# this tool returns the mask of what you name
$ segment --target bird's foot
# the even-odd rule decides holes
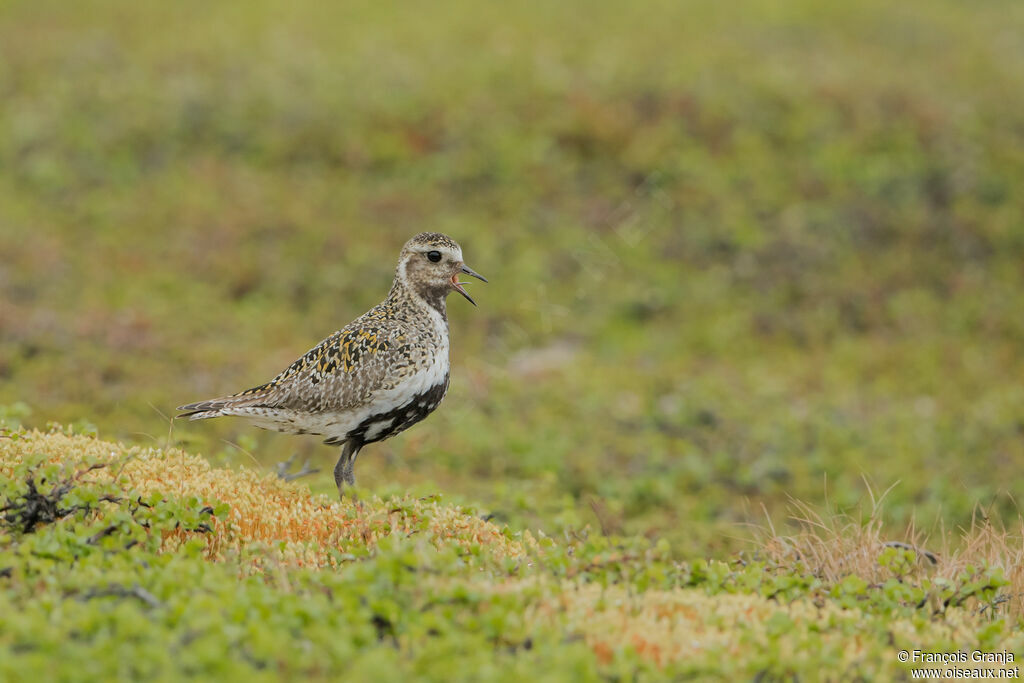
[[[310,468],[308,459],[304,461],[301,468],[295,472],[289,472],[298,454],[294,454],[286,460],[278,463],[276,467],[276,473],[278,478],[288,482],[293,481],[307,475],[319,472],[320,470],[316,468]]]

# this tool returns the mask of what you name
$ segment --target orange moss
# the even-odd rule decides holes
[[[856,634],[857,625],[872,620],[873,616],[829,602],[819,605],[806,598],[783,603],[754,594],[709,594],[701,589],[681,588],[636,593],[625,586],[602,586],[565,580],[559,587],[549,587],[549,595],[528,610],[527,621],[557,623],[570,632],[580,634],[596,657],[605,664],[614,660],[616,651],[625,648],[661,667],[680,661],[707,661],[708,657],[748,657],[756,650],[777,652],[782,660],[809,656],[798,644],[814,641],[816,648],[830,651],[843,666],[854,670],[868,647],[863,636]],[[887,621],[894,654],[899,647],[920,647],[921,643],[974,643],[981,618],[971,610],[951,607],[940,621],[899,617]],[[1024,646],[1024,634],[1009,629],[992,649],[1015,651]],[[505,591],[532,588],[535,584],[512,580],[496,590]]]
[[[376,499],[360,503],[338,501],[312,495],[305,487],[248,469],[230,470],[211,467],[203,458],[179,450],[132,447],[88,437],[34,431],[18,433],[0,440],[0,472],[9,477],[16,466],[30,456],[42,457],[44,462],[65,464],[72,473],[84,462],[106,462],[111,466],[87,475],[96,481],[118,474],[125,490],[144,495],[157,492],[170,499],[198,498],[204,504],[225,503],[230,508],[226,516],[213,520],[213,533],[207,535],[209,558],[220,560],[246,553],[257,566],[263,563],[259,556],[269,554],[276,561],[303,567],[326,567],[339,565],[338,555],[367,549],[384,536],[423,533],[436,545],[455,544],[466,548],[480,544],[499,556],[521,556],[526,554],[522,543],[503,534],[498,527],[456,507],[410,498],[384,501]],[[171,551],[191,536],[185,531],[172,533],[165,539],[164,548]]]

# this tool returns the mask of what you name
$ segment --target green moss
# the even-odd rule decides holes
[[[360,680],[386,675],[441,680],[512,680],[544,674],[554,680],[646,676],[812,676],[825,667],[849,677],[889,677],[900,672],[892,647],[1014,649],[1024,645],[1018,623],[1001,613],[1008,583],[999,571],[973,566],[951,581],[890,580],[876,586],[853,574],[832,585],[793,568],[708,561],[675,563],[667,543],[595,535],[563,541],[521,533],[526,554],[515,555],[501,542],[464,543],[465,510],[440,508],[435,501],[371,500],[357,507],[360,518],[384,514],[426,518],[435,510],[431,533],[384,533],[338,563],[283,541],[243,540],[233,553],[212,553],[254,510],[238,502],[264,498],[263,517],[280,516],[322,501],[298,494],[293,487],[225,470],[209,472],[231,484],[235,502],[221,503],[179,491],[196,469],[168,464],[186,456],[141,450],[119,452],[120,446],[89,438],[14,432],[0,454],[0,582],[0,675],[5,680],[164,680],[335,679],[340,675]],[[143,494],[145,476],[155,477],[162,487]],[[340,514],[333,524],[349,524]]]

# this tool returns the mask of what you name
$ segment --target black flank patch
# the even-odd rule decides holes
[[[405,404],[389,411],[372,414],[362,421],[356,428],[349,432],[346,439],[338,440],[334,439],[324,442],[336,441],[340,443],[348,439],[356,439],[362,445],[384,440],[396,435],[427,417],[440,403],[446,392],[450,377],[446,375],[443,382],[433,386],[425,392],[415,395]],[[365,436],[376,424],[392,420],[392,424],[370,440]]]

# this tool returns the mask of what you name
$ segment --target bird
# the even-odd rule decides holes
[[[422,232],[409,239],[401,250],[390,292],[382,302],[321,341],[268,382],[229,396],[182,405],[178,417],[196,420],[236,415],[261,428],[287,433],[325,436],[324,444],[342,447],[333,474],[340,498],[344,499],[345,487],[355,487],[354,464],[363,446],[395,436],[424,419],[437,408],[448,391],[450,374],[447,296],[456,291],[476,306],[459,277],[464,274],[488,282],[464,262],[461,246],[450,237],[436,232]]]

